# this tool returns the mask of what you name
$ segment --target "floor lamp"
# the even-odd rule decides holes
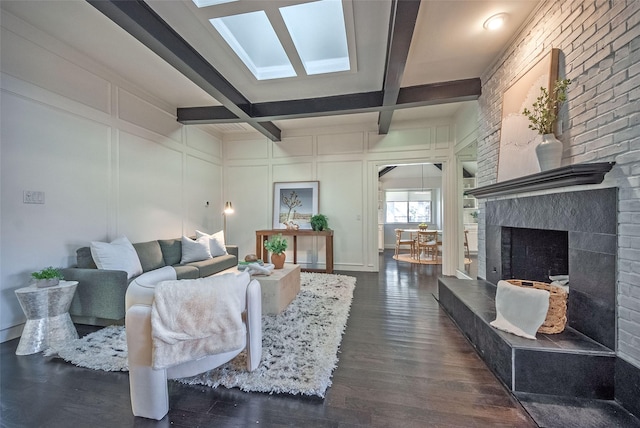
[[[224,211],[223,210],[224,225],[223,232],[225,237],[225,241],[227,241],[227,227],[226,225],[227,215],[234,213],[234,210],[231,202],[227,201],[225,204]]]

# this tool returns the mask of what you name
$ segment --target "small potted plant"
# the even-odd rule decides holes
[[[34,280],[35,284],[38,288],[43,288],[58,285],[59,281],[63,279],[63,277],[59,270],[50,266],[41,270],[36,272],[32,272],[31,275]]]
[[[314,231],[322,231],[328,229],[328,218],[326,215],[320,214],[315,214],[317,215],[313,215],[310,219],[310,222],[311,226]]]
[[[285,251],[287,247],[288,243],[286,239],[282,234],[278,234],[271,237],[269,240],[265,241],[264,246],[271,253],[271,260],[274,265],[274,269],[281,269],[283,268],[286,257]]]
[[[540,89],[540,94],[532,105],[532,110],[524,108],[522,114],[528,118],[529,122],[529,128],[535,131],[542,136],[542,142],[536,148],[536,152],[541,171],[543,171],[559,167],[561,162],[562,152],[562,143],[555,137],[554,130],[558,117],[558,110],[567,99],[567,88],[571,83],[571,79],[562,79],[556,81],[551,92],[542,86]]]

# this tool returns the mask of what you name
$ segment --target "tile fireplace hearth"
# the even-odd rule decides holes
[[[554,403],[566,410],[560,402],[573,404],[601,416],[614,413],[623,416],[625,426],[640,426],[640,422],[627,411],[636,411],[637,387],[640,381],[639,370],[616,356],[616,316],[617,188],[607,188],[487,201],[485,208],[486,280],[469,281],[443,277],[439,281],[438,300],[496,375],[530,411],[553,414]],[[554,335],[537,334],[538,340],[532,341],[498,331],[488,324],[495,318],[495,285],[501,279],[525,279],[549,282],[548,275],[568,274],[570,289],[567,306],[567,326],[564,332]]]

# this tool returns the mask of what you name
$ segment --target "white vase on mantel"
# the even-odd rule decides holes
[[[561,162],[563,147],[562,142],[557,139],[553,133],[541,135],[543,140],[535,149],[541,171],[545,171],[561,167]]]

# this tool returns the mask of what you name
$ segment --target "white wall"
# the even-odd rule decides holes
[[[453,142],[453,127],[449,121],[435,121],[431,123],[416,123],[394,128],[386,135],[378,135],[375,131],[358,129],[351,127],[292,131],[284,135],[282,142],[273,143],[263,137],[252,134],[228,134],[224,140],[225,178],[225,193],[238,209],[228,223],[228,233],[240,247],[240,256],[255,252],[255,230],[272,228],[273,182],[319,180],[319,211],[329,217],[329,225],[334,231],[334,269],[339,270],[376,271],[378,266],[378,166],[401,163],[443,162],[446,169],[451,161]],[[324,241],[312,242],[299,240],[298,263],[324,263]],[[291,245],[286,257],[291,260],[293,256]]]
[[[479,115],[478,179],[480,186],[495,182],[497,175],[502,95],[509,86],[553,47],[561,50],[561,71],[573,81],[568,91],[567,111],[563,121],[563,132],[560,138],[564,146],[562,164],[567,165],[587,162],[617,162],[600,187],[618,187],[618,263],[617,276],[618,356],[640,368],[640,115],[640,70],[638,66],[640,55],[640,1],[585,2],[580,0],[555,1],[546,0],[529,23],[493,67],[482,76],[483,84]],[[486,277],[484,243],[484,209],[480,211],[479,256],[479,276]]]
[[[1,189],[0,222],[0,340],[4,341],[17,336],[25,319],[14,293],[16,289],[28,284],[31,272],[46,266],[66,267],[75,263],[75,250],[93,240],[110,240],[123,233],[134,242],[193,234],[196,228],[213,232],[222,228],[222,144],[219,139],[197,127],[183,127],[175,120],[175,108],[153,99],[98,65],[72,51],[9,14],[2,13],[1,49],[0,184]],[[45,204],[23,204],[23,191],[41,191],[45,193]]]

